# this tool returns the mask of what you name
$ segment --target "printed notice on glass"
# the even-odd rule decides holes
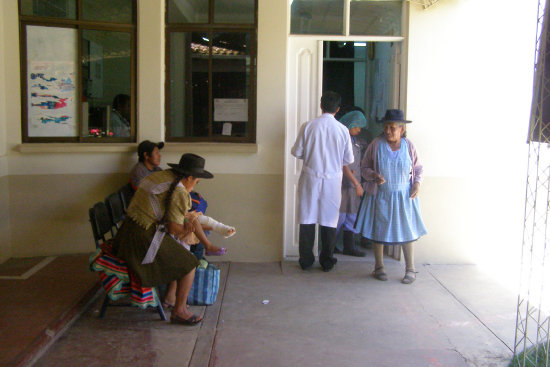
[[[241,121],[245,122],[248,121],[248,99],[214,99],[214,121],[226,121],[237,122]]]

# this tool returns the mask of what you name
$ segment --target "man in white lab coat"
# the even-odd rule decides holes
[[[334,266],[336,260],[333,256],[334,237],[338,220],[341,197],[342,168],[354,161],[350,135],[348,129],[334,118],[340,107],[341,96],[334,92],[328,91],[323,94],[321,101],[322,116],[303,124],[291,152],[293,156],[304,161],[298,185],[299,207],[299,241],[300,265],[305,271],[311,267],[315,259],[313,252],[313,247],[315,235],[315,224],[319,224],[321,228],[321,252],[318,258],[323,271],[330,271]]]

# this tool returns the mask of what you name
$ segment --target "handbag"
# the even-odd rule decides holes
[[[187,303],[191,305],[211,305],[215,303],[219,287],[220,269],[210,263],[206,268],[196,268],[194,280],[187,299]]]

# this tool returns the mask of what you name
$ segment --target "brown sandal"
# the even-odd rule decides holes
[[[185,319],[175,314],[172,314],[170,318],[170,322],[174,324],[193,325],[198,323],[203,320],[201,319],[203,318],[199,318],[199,316],[193,314],[192,316],[187,319]]]

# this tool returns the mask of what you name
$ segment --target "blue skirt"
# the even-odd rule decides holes
[[[412,199],[409,196],[409,188],[397,191],[387,191],[379,189],[376,195],[369,195],[365,194],[359,210],[355,229],[360,232],[362,236],[374,242],[381,243],[387,245],[399,245],[414,241],[427,233],[420,214],[418,198]]]

